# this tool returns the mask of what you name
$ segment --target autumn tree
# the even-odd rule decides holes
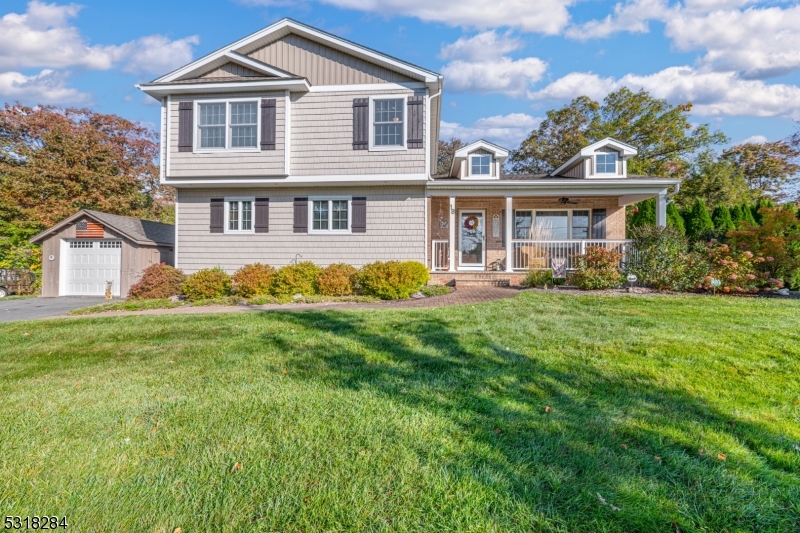
[[[141,125],[115,115],[102,114],[86,109],[61,108],[53,106],[32,107],[6,104],[0,112],[0,263],[8,263],[18,247],[24,246],[28,237],[83,208],[155,220],[169,220],[171,205],[171,192],[159,187],[158,165],[159,145],[156,133]]]
[[[761,143],[745,143],[737,145],[723,152],[722,157],[731,162],[741,170],[751,189],[757,191],[769,194],[776,198],[780,199],[784,194],[782,190],[790,180],[796,180],[800,169],[800,131],[786,139],[778,141]]]
[[[448,141],[439,140],[438,144],[437,161],[436,175],[447,175],[450,171],[455,152],[464,146],[463,142],[459,139],[450,137],[452,138]]]
[[[625,87],[609,94],[603,101],[602,105],[585,96],[578,97],[565,107],[547,112],[547,117],[509,157],[511,169],[518,173],[543,173],[550,172],[565,162],[582,148],[607,136],[632,145],[637,148],[639,154],[628,162],[628,173],[684,178],[688,173],[691,156],[713,145],[726,142],[727,138],[720,132],[711,132],[708,125],[693,126],[688,118],[693,104],[687,103],[673,106],[665,100],[654,98],[645,91],[634,92]]]
[[[701,152],[691,164],[688,176],[682,181],[680,193],[676,197],[676,201],[682,206],[688,208],[693,202],[695,198],[702,198],[707,205],[712,208],[720,205],[729,206],[752,200],[757,193],[750,190],[748,182],[744,174],[732,160],[719,157],[711,148]]]

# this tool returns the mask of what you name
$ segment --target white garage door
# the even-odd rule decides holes
[[[101,296],[105,294],[107,282],[112,281],[112,293],[115,297],[120,295],[121,241],[104,239],[102,240],[66,240],[64,249],[65,253],[63,257],[65,261],[64,280],[62,295],[88,295]]]

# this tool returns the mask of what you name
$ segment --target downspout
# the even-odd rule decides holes
[[[435,98],[439,97],[442,92],[441,86],[436,94],[429,96],[427,104],[426,121],[426,125],[429,137],[430,138],[432,137],[432,133],[430,129],[430,122],[431,124],[430,115],[431,101]],[[429,150],[428,156],[426,159],[426,171],[427,179],[430,180],[432,179],[431,174],[431,162],[430,155],[433,151],[433,146],[431,146]]]
[[[429,223],[428,216],[428,192],[426,186],[424,197],[423,195],[424,207],[424,264],[428,269],[428,227]],[[437,93],[428,97],[426,104],[426,131],[430,140],[433,136],[430,128],[431,122],[431,116],[430,112],[431,106],[431,101],[442,94],[441,84]],[[432,180],[431,171],[431,160],[430,155],[433,151],[432,143],[429,142],[429,148],[426,160],[426,181]]]
[[[672,203],[671,198],[680,192],[681,187],[680,182],[679,182],[675,184],[675,190],[671,193],[666,195],[667,203],[667,204]]]

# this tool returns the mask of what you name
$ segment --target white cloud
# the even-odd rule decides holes
[[[648,21],[657,20],[665,23],[665,34],[679,51],[704,50],[705,54],[700,60],[700,64],[721,72],[738,71],[746,78],[763,78],[782,75],[800,68],[800,41],[797,37],[800,30],[800,5],[744,8],[755,0],[688,0],[670,5],[667,0],[631,0],[615,5],[613,13],[600,20],[594,20],[568,27],[565,31],[565,36],[579,40],[607,37],[618,32],[640,33],[649,31]]]
[[[458,138],[467,143],[482,139],[509,148],[515,148],[540,124],[542,119],[522,113],[514,113],[504,116],[498,115],[479,119],[470,126],[462,126],[461,124],[442,121],[440,127],[440,138],[447,141],[452,137]]]
[[[756,144],[763,144],[769,141],[768,140],[767,137],[762,135],[754,135],[747,138],[742,141],[738,144],[745,144],[749,143]]]
[[[60,5],[44,3],[38,0],[32,0],[23,14],[9,13],[0,18],[0,70],[35,68],[64,68],[68,67],[107,70],[118,64],[124,71],[136,74],[153,73],[164,73],[192,59],[192,46],[199,43],[198,36],[193,36],[173,41],[162,35],[147,36],[119,45],[89,45],[76,27],[70,24],[70,20],[78,15],[81,7],[75,4]]]
[[[800,67],[800,4],[785,9],[777,7],[758,9],[715,11],[703,16],[689,16],[680,12],[670,18],[665,31],[679,50],[703,49],[707,51],[701,62],[721,71],[733,70],[742,72],[745,77],[760,78],[782,75]]]
[[[55,72],[51,70],[43,70],[38,75],[27,76],[17,72],[8,72],[0,73],[0,95],[10,100],[17,100],[31,104],[87,104],[92,99],[90,95],[66,86],[67,74]]]
[[[454,43],[442,47],[440,57],[453,60],[440,69],[445,77],[447,89],[455,92],[472,91],[482,93],[496,92],[515,97],[524,96],[532,85],[541,79],[547,68],[547,63],[535,57],[529,57],[516,60],[503,55],[523,47],[523,42],[508,35],[498,36],[495,31],[487,31],[469,38],[461,37]]]
[[[536,32],[553,35],[558,33],[568,24],[570,16],[568,8],[576,0],[496,0],[489,4],[483,0],[320,0],[320,2],[338,7],[373,13],[383,16],[397,15],[415,17],[427,22],[441,22],[449,25],[483,29],[501,27],[517,28],[527,32]],[[280,6],[288,4],[286,0],[240,0],[243,4],[254,5]]]
[[[796,119],[800,118],[800,87],[784,84],[767,84],[759,80],[742,79],[733,72],[716,72],[684,66],[668,68],[653,74],[644,76],[629,74],[618,79],[604,78],[591,73],[571,73],[528,96],[534,99],[564,100],[585,94],[597,99],[612,91],[624,86],[633,90],[646,89],[653,97],[662,98],[674,103],[689,101],[694,104],[693,113],[702,116],[789,116]]]

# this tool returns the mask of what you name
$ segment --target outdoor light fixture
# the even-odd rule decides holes
[[[580,201],[578,200],[570,200],[570,198],[566,197],[562,197],[559,199],[559,203],[563,205],[570,204],[576,204]]]

